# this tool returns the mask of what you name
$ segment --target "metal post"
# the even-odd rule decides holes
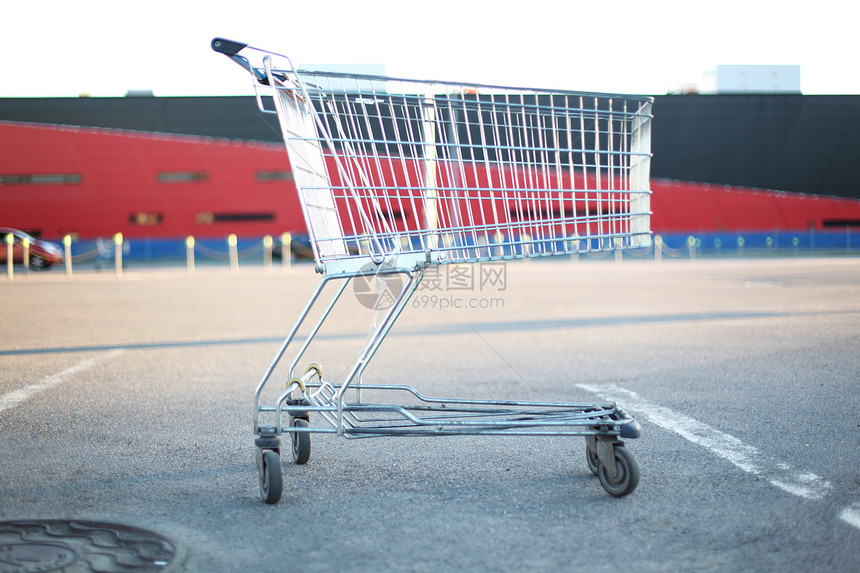
[[[424,220],[425,228],[431,232],[426,238],[428,248],[433,251],[438,247],[439,235],[432,232],[437,230],[439,226],[439,219],[437,199],[438,195],[436,165],[437,167],[436,136],[436,110],[434,96],[429,91],[424,101],[422,130],[424,139],[424,146],[423,177],[425,190],[423,200]]]
[[[71,277],[73,273],[72,266],[72,260],[71,247],[72,239],[71,235],[68,234],[63,237],[64,250],[64,254],[65,272],[67,277]]]
[[[622,238],[615,238],[615,263],[618,264],[622,263],[623,252],[622,251]]]
[[[188,274],[193,274],[195,271],[195,257],[194,253],[195,245],[195,240],[193,236],[188,236],[186,239],[186,248],[187,270]]]
[[[654,238],[654,246],[655,262],[659,264],[662,260],[662,256],[663,244],[662,236],[658,234]]]
[[[9,280],[12,281],[14,280],[13,262],[14,254],[13,246],[14,244],[14,235],[10,233],[5,236],[6,249],[7,261],[7,275]]]
[[[117,233],[114,235],[115,255],[115,270],[117,278],[121,278],[122,274],[122,259],[123,237],[122,233]]]
[[[689,236],[688,241],[688,246],[690,261],[695,260],[696,256],[696,240],[694,236]]]
[[[272,255],[273,239],[270,235],[266,235],[263,239],[264,255],[264,268],[267,272],[272,270]]]
[[[231,269],[234,272],[238,270],[238,266],[237,237],[235,234],[230,234],[227,239],[229,249],[229,253]]]
[[[288,270],[291,268],[291,243],[292,239],[291,234],[292,233],[286,232],[281,235],[282,253],[282,265],[283,269]]]
[[[22,241],[23,253],[23,261],[25,275],[29,273],[30,261],[30,241],[28,237],[24,237]]]

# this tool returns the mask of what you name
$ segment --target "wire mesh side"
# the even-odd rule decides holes
[[[376,77],[299,71],[294,82],[283,82],[275,97],[282,102],[278,110],[294,169],[314,174],[296,176],[318,262],[326,264],[383,255],[390,260],[404,257],[431,263],[451,263],[575,253],[650,245],[650,195],[649,184],[651,99],[408,81]]]

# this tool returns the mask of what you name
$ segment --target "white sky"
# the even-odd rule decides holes
[[[18,0],[4,3],[0,32],[5,53],[0,58],[0,97],[78,96],[83,91],[95,96],[122,96],[129,90],[152,90],[158,96],[207,95],[246,95],[252,93],[248,74],[209,48],[212,37],[221,36],[289,55],[297,66],[315,64],[384,64],[388,75],[419,79],[431,79],[604,92],[661,94],[685,84],[700,83],[702,73],[718,64],[801,65],[801,89],[805,94],[838,93],[860,94],[860,72],[856,65],[856,17],[846,12],[849,3],[826,0],[803,4],[749,0],[671,1],[667,0],[615,1],[537,0],[433,0],[417,2],[406,0],[278,0],[263,2],[208,0],[145,0],[138,2],[87,0]]]

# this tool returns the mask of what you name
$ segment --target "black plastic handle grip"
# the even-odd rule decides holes
[[[264,85],[269,85],[269,80],[264,69],[253,67],[245,56],[237,55],[240,51],[249,46],[247,44],[217,37],[212,40],[211,45],[212,49],[227,56],[252,74],[258,82]],[[283,81],[287,78],[284,74],[276,73],[272,75],[279,80]]]
[[[222,38],[214,38],[211,43],[212,49],[217,52],[230,56],[235,56],[238,52],[247,47],[247,44]]]
[[[247,44],[217,37],[211,41],[211,46],[214,51],[225,55],[255,76],[258,81],[262,82],[266,79],[264,73],[260,70],[256,69],[250,65],[248,58],[238,55],[238,52],[248,46]]]

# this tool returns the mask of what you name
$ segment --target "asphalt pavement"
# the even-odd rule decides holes
[[[639,487],[626,498],[609,497],[586,466],[583,438],[488,436],[351,440],[315,433],[310,463],[299,467],[282,455],[285,484],[282,501],[268,506],[260,500],[251,422],[253,391],[319,279],[309,264],[285,269],[201,267],[192,276],[183,268],[127,268],[120,279],[111,272],[82,271],[67,279],[61,269],[0,280],[0,522],[60,520],[117,524],[156,533],[171,542],[176,552],[140,570],[206,571],[640,571],[860,571],[860,258],[837,257],[663,261],[557,260],[433,268],[365,372],[365,382],[409,383],[429,396],[589,402],[617,401],[643,425],[643,437],[627,442],[642,467]],[[335,379],[351,366],[378,314],[366,308],[366,291],[351,287],[307,354]],[[25,544],[3,538],[0,526],[0,571],[36,570],[12,561]],[[62,540],[41,545],[59,551]]]

